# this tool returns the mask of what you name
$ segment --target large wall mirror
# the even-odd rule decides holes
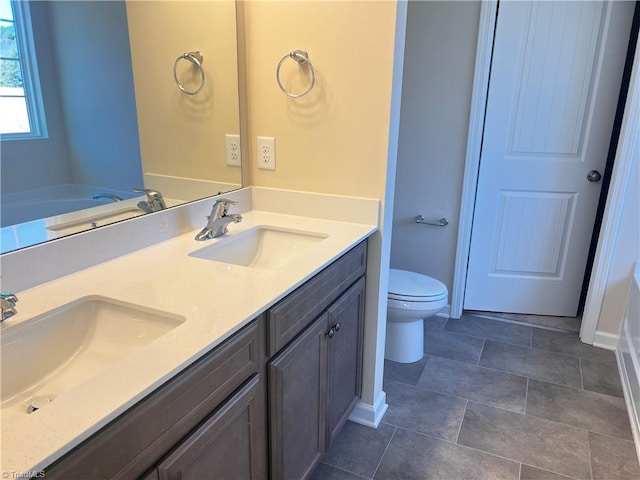
[[[242,187],[239,145],[240,126],[238,80],[236,5],[234,0],[198,1],[135,0],[103,1],[0,1],[0,28],[2,32],[2,83],[0,87],[1,193],[2,253],[147,213],[146,194],[132,190],[145,188],[160,192],[169,207]],[[6,73],[20,65],[26,69],[19,78]]]

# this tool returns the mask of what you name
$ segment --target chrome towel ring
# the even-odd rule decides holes
[[[315,69],[309,59],[308,53],[303,50],[294,50],[283,57],[278,63],[276,71],[276,77],[279,88],[289,97],[294,98],[298,98],[303,97],[310,93],[314,86],[315,85],[316,77]],[[295,60],[300,65],[307,65],[311,74],[311,81],[309,87],[304,92],[297,94],[288,91],[283,85],[280,78],[280,70],[283,63],[288,58]]]
[[[205,83],[205,74],[202,65],[203,60],[203,56],[201,52],[197,51],[189,52],[180,55],[175,61],[173,67],[173,73],[175,82],[179,89],[184,93],[188,95],[195,95],[200,92],[203,87]],[[179,80],[177,76],[177,66],[180,60],[184,59],[189,61],[194,64],[197,69],[199,70],[201,79],[200,84],[197,89],[190,91],[186,89]]]

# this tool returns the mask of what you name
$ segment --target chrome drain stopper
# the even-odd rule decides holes
[[[52,401],[51,397],[45,396],[40,396],[33,398],[28,408],[27,409],[27,413],[32,413],[43,407]]]

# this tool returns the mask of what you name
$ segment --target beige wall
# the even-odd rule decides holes
[[[235,1],[231,0],[218,0],[214,2],[182,1],[137,1],[127,1],[127,12],[136,97],[143,171],[148,173],[234,183],[240,183],[240,168],[226,166],[225,134],[239,134],[239,128]],[[202,51],[204,58],[203,65],[206,76],[205,87],[196,95],[190,96],[180,92],[174,81],[172,69],[177,57],[189,51]],[[177,66],[188,90],[196,88],[200,79],[187,60],[181,60]],[[188,73],[194,74],[193,83],[188,83]]]
[[[248,139],[252,185],[377,198],[382,198],[385,186],[394,44],[396,2],[384,1],[244,1],[245,15],[248,98]],[[279,90],[275,77],[276,66],[283,56],[295,49],[306,49],[317,73],[317,84],[309,96],[299,99],[290,99]],[[255,158],[255,136],[273,136],[276,140],[276,171],[257,170]],[[293,61],[288,59],[282,70],[284,83],[296,79],[296,74],[304,75],[306,71],[297,72]],[[306,87],[291,84],[295,91]]]
[[[466,146],[480,7],[480,2],[410,1],[408,11],[399,148],[396,181],[391,262],[392,267],[416,271],[438,278],[452,288],[456,248],[457,229],[465,161]],[[446,217],[450,224],[444,228],[414,224],[414,219],[419,213],[432,220]]]
[[[362,401],[351,416],[362,424],[377,425],[386,407],[382,385],[387,283],[399,114],[399,96],[407,5],[394,0],[377,1],[243,1],[246,59],[248,147],[251,185],[381,199],[380,230],[369,240]],[[284,55],[296,49],[306,49],[317,73],[317,85],[307,97],[292,100],[279,90],[275,78],[277,64]],[[276,140],[276,171],[257,170],[255,136],[273,136]],[[282,81],[296,93],[307,87],[305,83],[296,83],[296,79],[309,80],[293,61],[288,60],[282,69]]]

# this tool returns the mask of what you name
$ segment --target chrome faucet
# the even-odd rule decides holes
[[[122,198],[118,196],[111,194],[103,193],[99,193],[92,196],[93,199],[97,200],[98,199],[103,199],[101,198],[109,199],[115,202],[123,201],[122,200]]]
[[[167,208],[161,193],[155,190],[149,189],[145,189],[133,188],[132,191],[139,193],[145,193],[147,197],[147,201],[141,201],[137,203],[137,207],[148,213],[156,212]]]
[[[16,314],[15,304],[17,303],[18,299],[16,295],[11,293],[0,293],[1,309],[1,322],[8,318]]]
[[[231,205],[236,205],[237,202],[226,199],[218,199],[213,205],[211,214],[207,217],[208,221],[206,226],[195,236],[195,240],[202,241],[219,237],[228,232],[228,223],[238,223],[242,221],[242,216],[238,214],[228,214],[228,210]]]

